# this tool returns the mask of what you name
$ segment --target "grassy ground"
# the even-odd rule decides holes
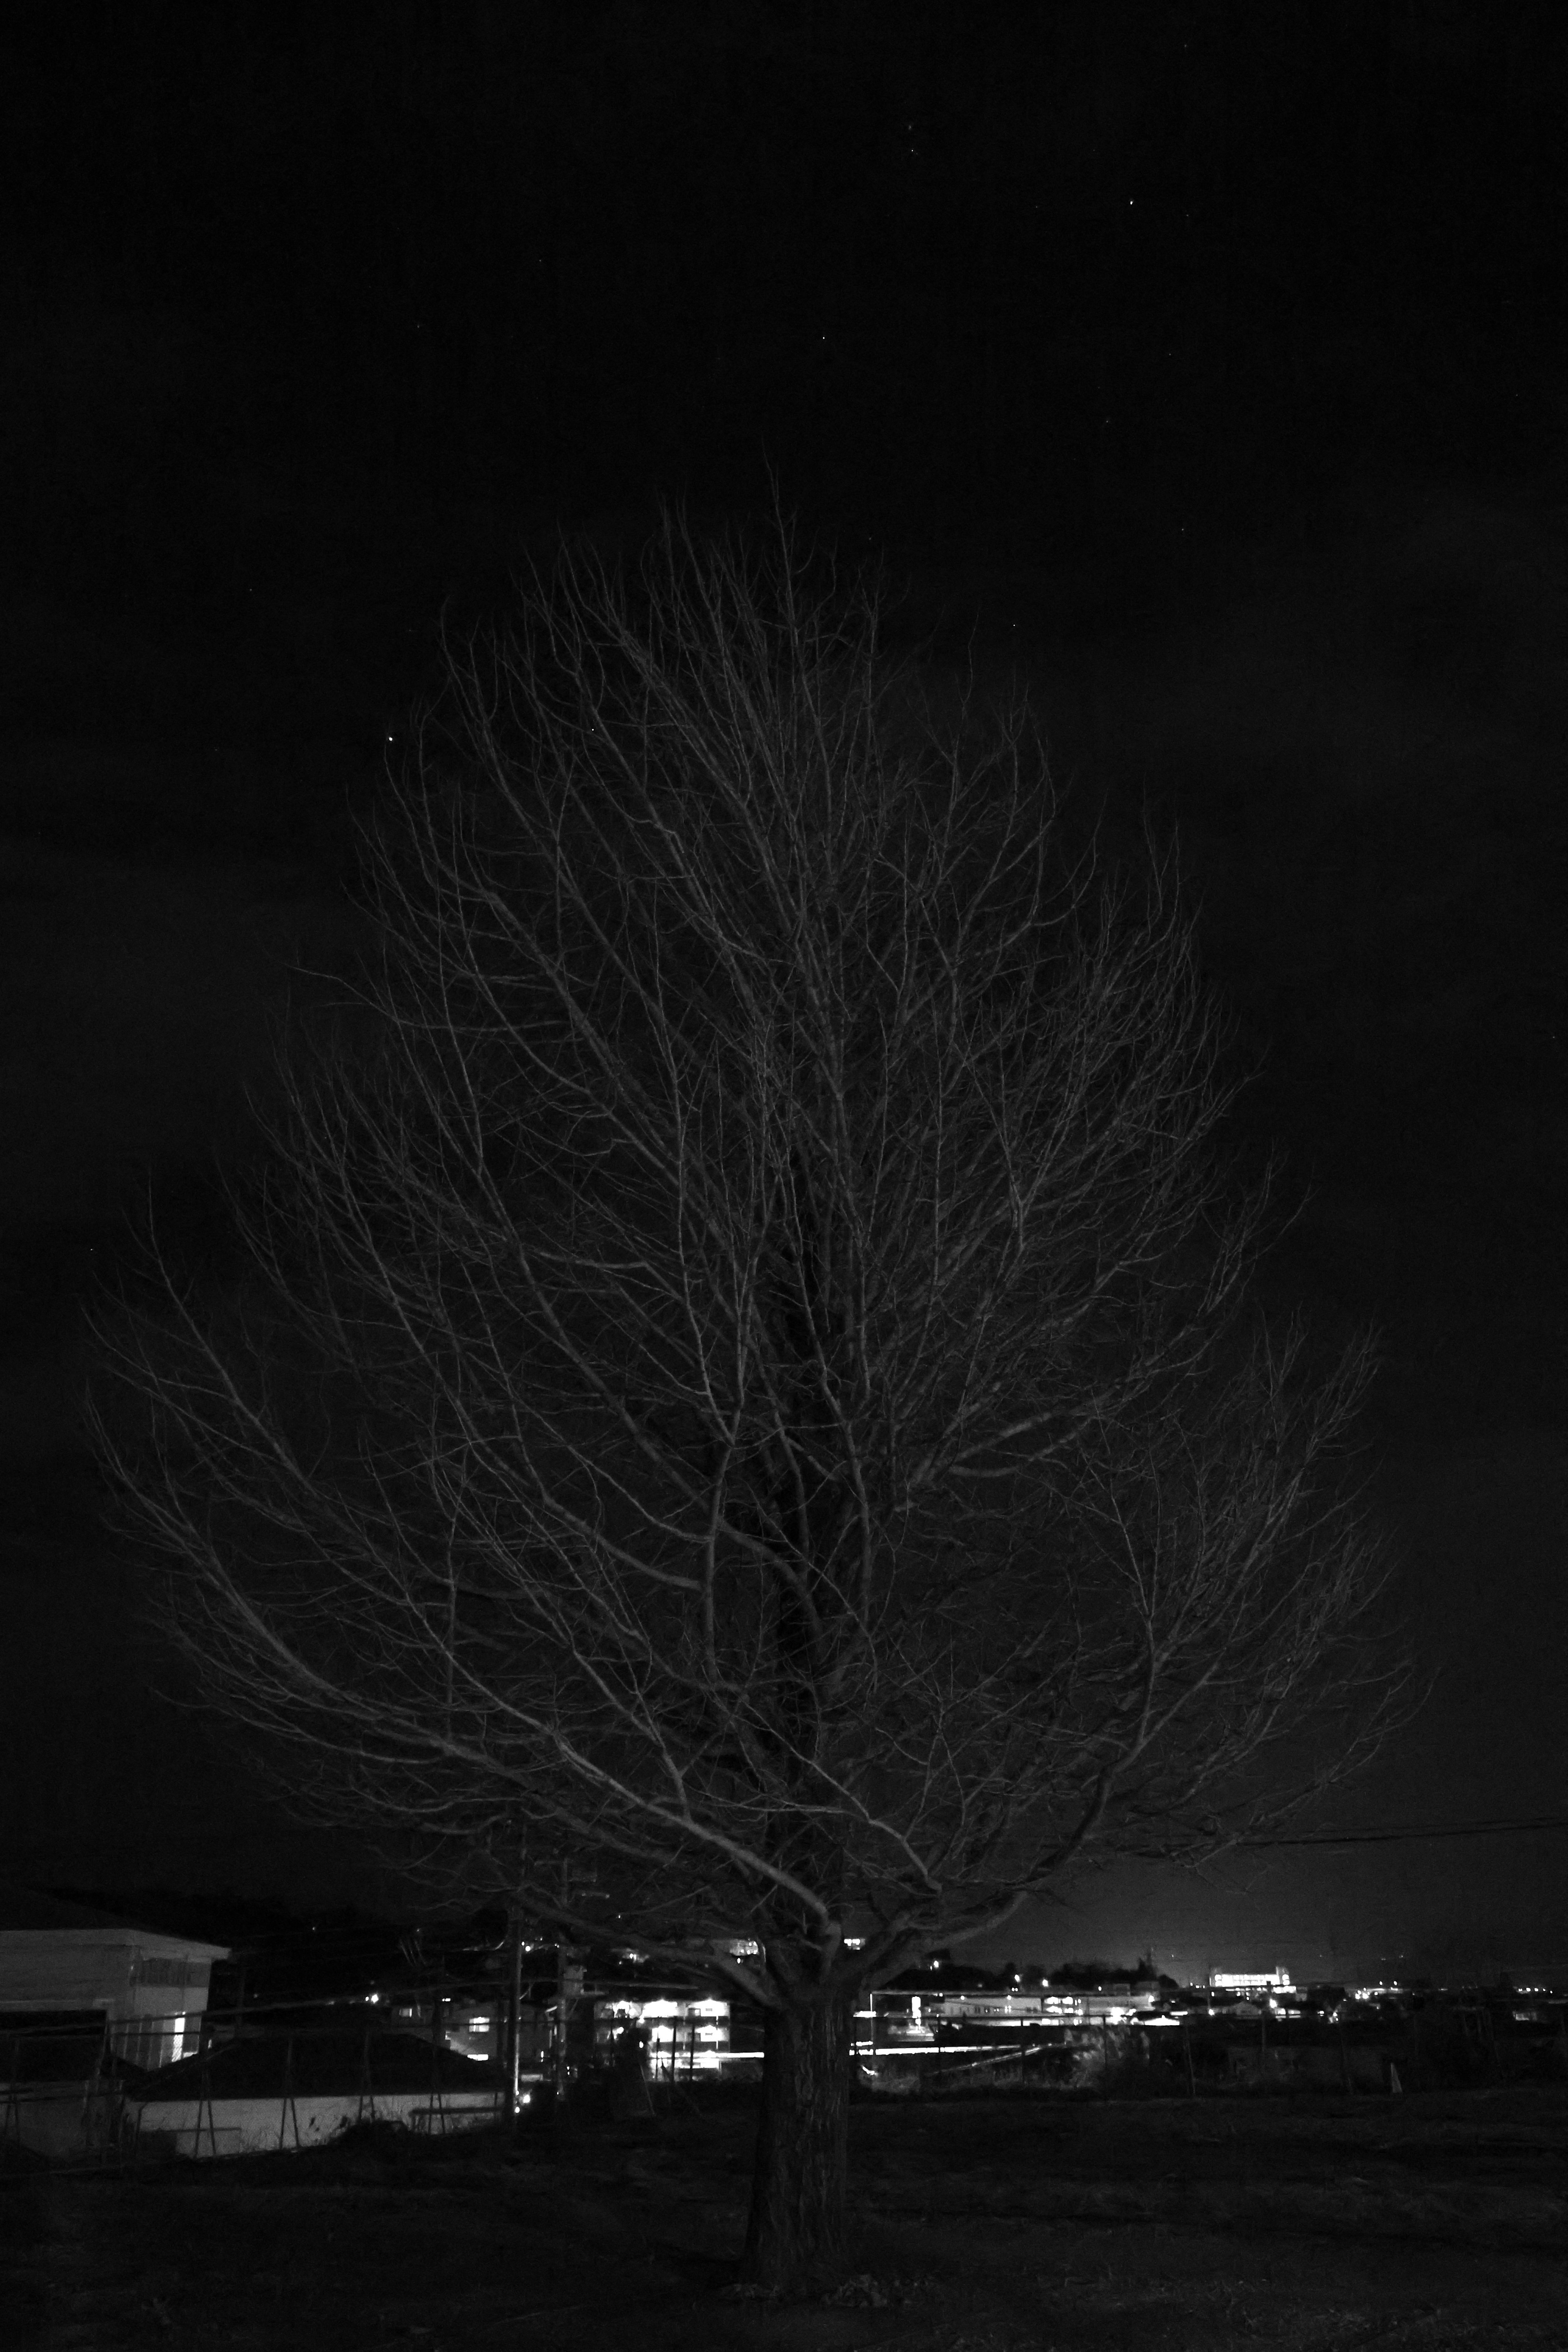
[[[777,2306],[728,2294],[743,2227],[752,2119],[743,2105],[672,2108],[642,2123],[581,2126],[564,2140],[412,2145],[387,2132],[316,2154],[169,2165],[132,2176],[0,2175],[0,2340],[58,2352],[148,2347],[334,2352],[389,2345],[447,2352],[539,2346],[563,2352],[900,2347],[900,2352],[1179,2352],[1263,2345],[1295,2352],[1460,2352],[1568,2346],[1568,2090],[1398,2098],[1115,2103],[948,2099],[858,2105],[853,2126],[854,2276],[833,2301]]]

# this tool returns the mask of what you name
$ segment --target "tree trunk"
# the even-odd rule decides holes
[[[810,2004],[765,2012],[763,2097],[742,2277],[776,2293],[794,2294],[831,2282],[843,2263],[847,2199],[847,2116],[854,1993],[841,1990]]]

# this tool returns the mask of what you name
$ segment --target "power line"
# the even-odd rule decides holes
[[[1241,1842],[1247,1849],[1286,1847],[1334,1846],[1514,1834],[1568,1829],[1568,1814],[1489,1821],[1316,1833],[1303,1836],[1251,1839]]]

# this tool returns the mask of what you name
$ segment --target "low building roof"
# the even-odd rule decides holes
[[[476,2061],[417,2035],[403,2033],[308,2028],[296,2031],[253,2033],[157,2070],[137,2095],[150,2103],[198,2097],[281,2096],[286,2086],[298,2095],[356,2092],[503,2091],[504,2070],[492,2061]]]

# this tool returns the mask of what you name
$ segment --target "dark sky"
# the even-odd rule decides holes
[[[669,492],[710,516],[757,510],[773,467],[787,503],[855,554],[883,548],[911,589],[908,621],[1033,683],[1059,766],[1127,817],[1146,797],[1184,839],[1209,963],[1265,1073],[1240,1114],[1247,1143],[1276,1136],[1309,1202],[1269,1277],[1330,1336],[1375,1317],[1386,1360],[1368,1433],[1435,1702],[1335,1826],[1568,1819],[1564,1543],[1564,900],[1568,719],[1568,20],[1552,0],[1100,0],[513,7],[475,0],[329,7],[44,11],[0,100],[4,669],[0,671],[0,1265],[1,1871],[50,1884],[223,1885],[314,1903],[367,1891],[348,1849],[280,1825],[211,1734],[155,1696],[167,1677],[102,1539],[79,1438],[77,1300],[142,1186],[199,1246],[214,1149],[236,1144],[290,966],[342,952],[348,807],[374,794],[385,739],[432,677],[437,615],[497,612],[519,557],[564,522],[624,540]],[[1234,1859],[1198,1882],[1101,1884],[1008,1940],[1046,1958],[1149,1945],[1182,1971],[1277,1958],[1305,1969],[1568,1967],[1568,1832],[1556,1829]]]

